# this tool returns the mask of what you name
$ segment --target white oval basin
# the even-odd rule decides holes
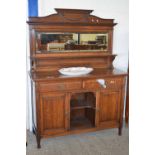
[[[83,67],[70,67],[68,68],[63,68],[59,70],[60,73],[64,75],[75,76],[81,75],[85,75],[93,71],[93,68]]]

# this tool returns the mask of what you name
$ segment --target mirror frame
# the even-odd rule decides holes
[[[64,52],[83,52],[92,51],[90,52],[100,51],[107,52],[109,47],[108,38],[109,38],[108,33],[80,33],[74,32],[76,33],[70,32],[40,32],[36,34],[36,53],[43,53]],[[44,44],[43,42],[42,44],[41,34],[58,34],[62,35],[66,34],[67,35],[72,34],[76,34],[77,39],[75,43],[75,41],[71,41],[73,40],[73,36],[64,42],[57,41],[51,42],[50,41]],[[107,37],[106,42],[107,43],[99,43],[97,40],[86,40],[84,44],[81,44],[80,41],[80,35],[83,35],[81,34],[85,35],[89,34],[93,34],[96,35],[95,38],[96,39],[97,35],[103,35]],[[54,50],[53,51],[51,50],[50,49],[50,48]],[[108,47],[105,47],[106,46]],[[104,49],[105,48],[107,49]]]

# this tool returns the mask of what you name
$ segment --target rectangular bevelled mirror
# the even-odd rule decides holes
[[[108,33],[63,33],[55,32],[57,33],[47,32],[38,32],[36,38],[36,49],[37,53],[42,53],[47,52],[51,53],[52,52],[67,52],[84,51],[103,51],[107,51],[108,47]]]

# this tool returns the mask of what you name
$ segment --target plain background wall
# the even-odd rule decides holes
[[[64,8],[83,9],[91,9],[95,11],[91,14],[98,16],[102,18],[110,18],[115,19],[115,22],[119,24],[115,26],[114,31],[113,51],[113,53],[117,54],[118,55],[114,61],[114,66],[122,70],[126,71],[128,66],[128,60],[129,42],[129,38],[128,40],[129,34],[129,29],[128,25],[129,23],[128,12],[129,14],[128,8],[129,8],[128,4],[128,0],[75,0],[38,0],[39,9],[38,7],[39,16],[45,16],[50,14],[55,13],[54,7],[55,8]]]

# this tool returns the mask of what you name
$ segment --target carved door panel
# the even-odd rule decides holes
[[[120,92],[118,91],[108,91],[106,92],[101,92],[97,94],[97,103],[96,108],[97,106],[96,126],[113,127],[118,125],[119,118],[120,114]]]
[[[51,93],[42,93],[40,97],[41,111],[41,133],[44,135],[48,135],[55,134],[59,133],[64,132],[68,129],[69,125],[69,104],[67,95],[64,93],[59,93],[55,94]]]

